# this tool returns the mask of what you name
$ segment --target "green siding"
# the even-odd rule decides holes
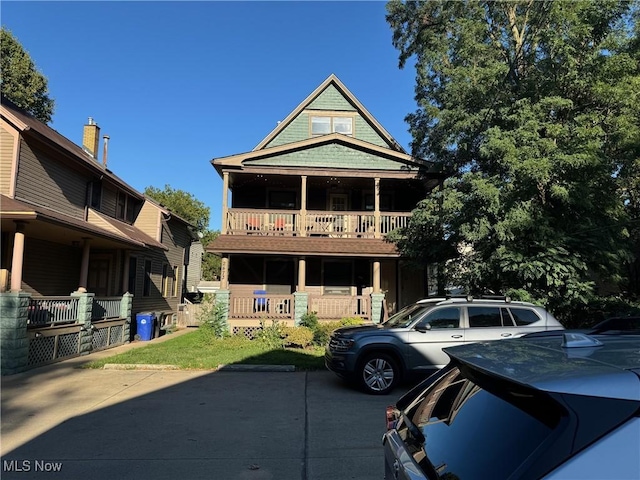
[[[356,108],[336,89],[334,85],[329,85],[320,95],[307,106],[308,109],[328,110],[347,111],[356,111]]]
[[[274,166],[320,167],[335,168],[370,169],[391,170],[396,171],[400,170],[404,164],[400,162],[388,159],[382,158],[374,154],[363,152],[343,145],[333,144],[329,144],[294,152],[288,153],[265,159],[245,161],[247,165]]]
[[[301,113],[269,143],[267,144],[265,148],[274,147],[303,140],[309,138],[309,117],[307,113]]]
[[[296,142],[310,138],[309,113],[304,112],[300,114],[288,125],[272,140],[267,144],[265,148],[273,147]],[[329,85],[318,97],[307,106],[307,110],[318,110],[319,115],[321,110],[332,111],[342,111],[357,112],[356,108],[332,85]],[[354,123],[354,134],[355,138],[371,143],[378,146],[387,147],[389,146],[385,140],[379,135],[365,119],[356,113]]]
[[[355,132],[355,138],[378,146],[385,147],[389,147],[388,143],[366,122],[364,118],[359,115],[357,115],[355,119],[355,124],[354,128]]]

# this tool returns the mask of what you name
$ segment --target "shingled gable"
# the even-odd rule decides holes
[[[351,105],[362,118],[385,142],[388,148],[402,153],[406,153],[398,143],[370,113],[366,109],[360,102],[334,74],[332,74],[323,82],[304,100],[270,133],[253,149],[253,151],[260,150],[268,147],[270,143],[282,132],[289,127],[294,120],[307,108],[313,108],[313,102],[329,89],[334,88],[342,95],[343,99],[346,104]]]
[[[250,152],[213,159],[211,162],[221,176],[223,168],[246,168],[267,166],[294,167],[356,168],[360,170],[370,170],[400,171],[413,176],[418,169],[429,169],[429,163],[408,155],[397,142],[377,121],[333,73],[302,102],[268,135]],[[308,137],[309,114],[330,111],[350,111],[355,113],[359,122],[366,124],[373,137],[365,139],[334,133],[312,137]],[[307,155],[311,151],[317,153],[330,148],[332,155],[326,155],[330,159],[339,160],[338,164],[311,164]],[[287,141],[274,142],[288,131],[296,121],[301,125],[297,131],[305,132],[300,135],[291,134],[287,136]],[[345,164],[344,158],[353,159],[352,163]],[[322,99],[327,95],[331,98]]]

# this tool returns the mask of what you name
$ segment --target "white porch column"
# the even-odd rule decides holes
[[[11,292],[20,292],[21,288],[23,268],[24,250],[25,237],[24,233],[25,223],[20,221],[16,221],[16,230],[14,236],[14,240],[11,270]]]
[[[300,257],[298,261],[298,279],[297,292],[304,292],[306,288],[306,257]]]
[[[373,293],[380,293],[381,289],[381,275],[380,266],[381,264],[379,260],[374,260],[373,263]]]
[[[374,238],[381,238],[381,227],[380,204],[380,178],[375,178],[374,191],[374,221],[375,225],[374,234]]]
[[[82,239],[84,240],[83,247],[81,267],[79,283],[78,291],[85,292],[87,291],[88,275],[89,266],[90,250],[90,245],[91,239],[86,237]]]
[[[229,177],[229,172],[223,172],[223,187],[222,191],[223,195],[222,206],[223,206],[222,219],[221,234],[226,234],[228,230],[228,199]]]
[[[223,255],[221,261],[220,290],[228,290],[229,286],[229,281],[228,277],[229,273],[229,255]]]
[[[306,226],[307,204],[307,176],[302,175],[301,178],[301,206],[299,228],[299,232],[300,236],[306,236]]]

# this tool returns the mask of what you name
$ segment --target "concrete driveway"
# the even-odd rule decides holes
[[[1,446],[3,479],[145,479],[338,480],[383,478],[383,460],[381,443],[386,405],[394,402],[405,390],[396,391],[389,396],[369,396],[346,386],[330,372],[276,372],[105,370],[78,369],[79,361],[71,360],[2,379]]]

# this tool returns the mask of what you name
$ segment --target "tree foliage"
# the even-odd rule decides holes
[[[387,19],[393,30],[393,45],[399,50],[400,68],[415,60],[417,111],[406,116],[413,137],[412,154],[435,162],[449,177],[442,188],[421,202],[413,214],[410,226],[392,237],[404,254],[421,262],[446,262],[447,281],[466,286],[471,291],[515,291],[555,304],[588,297],[594,290],[594,278],[608,284],[624,284],[632,251],[630,232],[638,217],[627,197],[637,195],[640,128],[640,78],[637,3],[620,1],[433,1],[423,2],[389,2]]]
[[[168,183],[163,190],[152,186],[145,187],[144,194],[145,194],[173,212],[196,227],[198,233],[202,234],[201,242],[205,247],[218,236],[219,232],[208,228],[210,217],[210,208],[191,194],[179,189],[173,189]],[[205,253],[203,258],[202,269],[202,278],[205,280],[212,280],[219,278],[220,272],[221,262],[219,257],[213,254]]]
[[[47,123],[51,121],[54,109],[54,100],[49,97],[47,79],[37,69],[30,56],[10,31],[3,26],[0,31],[0,85],[2,95],[18,106],[31,114],[40,121]]]

